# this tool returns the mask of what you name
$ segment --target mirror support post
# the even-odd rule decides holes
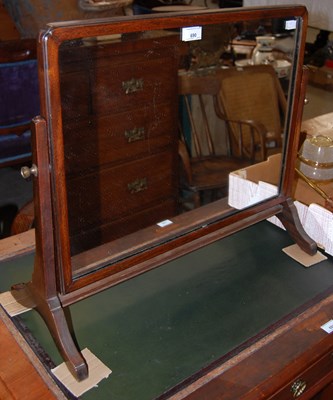
[[[282,211],[276,215],[294,241],[297,243],[302,250],[311,255],[315,254],[317,250],[317,245],[315,241],[311,239],[305,231],[300,221],[296,207],[291,197],[292,193],[293,182],[295,177],[295,156],[298,150],[302,117],[308,79],[308,72],[307,68],[303,66],[302,71],[299,91],[298,102],[295,113],[296,113],[294,121],[293,136],[288,151],[289,157],[293,157],[292,159],[288,158],[289,167],[284,181],[286,185],[283,189],[287,196],[287,199],[282,204]]]
[[[25,286],[19,285],[13,287],[12,292],[15,297],[15,291],[26,287],[34,300],[36,305],[36,309],[42,317],[48,327],[57,346],[61,354],[75,378],[80,381],[88,377],[88,367],[81,353],[77,348],[70,328],[71,324],[59,299],[57,287],[57,279],[55,267],[55,253],[53,235],[53,223],[51,193],[49,162],[48,152],[44,150],[48,148],[47,137],[47,129],[46,122],[42,117],[37,117],[33,120],[32,131],[32,144],[35,151],[33,157],[33,161],[37,168],[37,173],[34,179],[34,197],[35,219],[36,250],[33,276],[31,281]]]

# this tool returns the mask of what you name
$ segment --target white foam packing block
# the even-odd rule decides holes
[[[240,174],[229,174],[229,190],[228,205],[237,209],[241,209],[253,205],[270,197],[278,195],[278,190],[276,186],[266,182],[260,181],[256,183],[246,179],[243,174],[244,171],[239,171]]]
[[[295,205],[302,225],[306,233],[317,243],[320,248],[324,249],[327,254],[333,255],[333,213],[318,204],[312,203],[309,206],[296,200]],[[248,180],[246,169],[233,172],[229,176],[229,191],[228,204],[237,209],[243,209],[278,194],[278,189],[276,185],[259,181],[258,183]],[[283,229],[283,224],[274,216],[267,220]]]
[[[316,204],[311,204],[307,206],[295,200],[295,204],[302,224],[304,229],[309,236],[318,244],[318,246],[324,249],[327,254],[333,255],[333,213],[321,206]]]

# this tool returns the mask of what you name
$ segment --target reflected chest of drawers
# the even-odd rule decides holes
[[[177,128],[177,110],[178,104],[177,75],[179,58],[174,49],[172,36],[164,38],[122,42],[116,40],[96,42],[85,40],[74,50],[70,48],[67,55],[68,42],[60,53],[62,112],[66,182],[69,207],[69,223],[73,249],[81,251],[109,241],[169,218],[177,212],[178,183]]]

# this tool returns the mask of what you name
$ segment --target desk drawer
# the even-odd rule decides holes
[[[71,174],[88,170],[96,166],[103,166],[140,158],[156,153],[157,150],[172,145],[176,150],[177,132],[175,114],[176,110],[168,104],[161,104],[154,108],[154,120],[150,120],[152,111],[149,106],[135,110],[129,113],[122,113],[94,120],[93,118],[77,123],[69,123],[65,125],[64,133],[65,155],[65,163],[66,173]]]
[[[332,350],[308,368],[301,374],[297,376],[287,385],[279,392],[273,396],[272,395],[272,400],[290,400],[307,398],[307,391],[314,385],[320,381],[324,376],[333,371],[333,351]]]
[[[117,166],[113,168],[107,168],[68,181],[67,187],[69,218],[72,232],[78,232],[88,226],[104,224],[121,217],[141,211],[160,201],[177,197],[177,180],[171,171],[177,171],[175,164],[177,160],[176,156],[170,152],[162,152],[144,159]]]

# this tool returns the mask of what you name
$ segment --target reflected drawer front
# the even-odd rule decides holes
[[[149,107],[141,108],[130,113],[126,112],[107,117],[101,118],[97,121],[91,120],[85,122],[66,124],[64,135],[65,151],[66,172],[71,174],[86,171],[98,165],[101,166],[122,161],[131,160],[144,157],[154,153],[159,149],[168,146],[172,143],[176,146],[177,134],[174,109],[167,104],[157,105],[153,110]],[[150,119],[153,112],[154,114],[154,120]]]
[[[91,116],[103,115],[135,108],[149,102],[155,104],[162,102],[169,101],[177,95],[176,86],[177,88],[178,54],[173,46],[165,46],[157,45],[154,40],[146,40],[133,43],[115,43],[96,47],[71,48],[68,52],[64,51],[60,64],[60,86],[64,121],[69,121],[75,119],[80,119]]]
[[[92,93],[92,102],[94,114],[103,115],[115,112],[119,112],[134,109],[139,105],[150,104],[152,108],[157,104],[175,98],[175,91],[177,80],[177,73],[174,65],[170,62],[170,58],[164,57],[143,62],[133,63],[113,67],[112,63],[107,67],[100,67],[93,78]]]
[[[76,179],[69,180],[67,185],[69,208],[69,219],[72,226],[71,232],[76,232],[96,224],[104,224],[118,218],[138,212],[168,198],[176,197],[177,193],[176,186],[176,180],[171,171],[176,171],[175,164],[177,160],[176,156],[167,151],[137,161],[102,170],[91,174],[87,174]],[[84,221],[81,216],[85,216]]]
[[[272,397],[272,400],[284,400],[301,399],[307,395],[307,391],[315,384],[327,374],[332,372],[333,366],[333,352],[330,352],[323,357],[314,364],[307,369],[303,373],[296,377],[278,393]]]
[[[80,252],[83,249],[93,248],[94,247],[137,231],[155,224],[165,219],[170,218],[177,213],[177,205],[175,199],[170,199],[135,214],[131,214],[123,218],[107,223],[104,225],[99,227],[95,226],[77,233],[71,238],[71,244],[76,253]]]
[[[85,71],[76,71],[71,73],[63,74],[61,77],[60,87],[61,95],[62,117],[64,121],[83,118],[84,117],[91,114],[91,97],[89,83],[89,79]]]

